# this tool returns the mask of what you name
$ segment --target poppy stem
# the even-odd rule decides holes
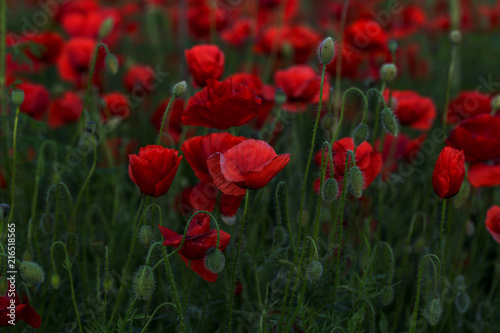
[[[375,116],[376,116],[374,127],[374,130],[372,140],[372,146],[375,142],[376,138],[378,134],[378,130],[380,119],[380,102],[378,96],[377,97],[377,103],[376,112]],[[383,82],[381,88],[379,92],[379,96],[380,95],[385,107],[388,107],[385,103],[385,99],[383,97],[383,92],[385,91],[386,87],[386,82]],[[374,89],[373,89],[373,90],[377,91]],[[372,90],[371,88],[370,91]]]
[[[7,221],[7,226],[9,226],[12,220],[13,216],[14,209],[15,203],[15,191],[16,173],[17,151],[17,139],[18,121],[19,117],[20,105],[16,106],[16,112],[15,119],[13,137],[13,144],[12,148],[13,152],[12,161],[12,165],[11,188],[11,202],[10,209]],[[2,226],[0,229],[3,233],[3,219],[2,222]],[[6,233],[3,234],[6,235]]]
[[[179,318],[179,328],[181,333],[187,332],[187,329],[182,309],[182,305],[177,291],[175,280],[170,263],[167,257],[165,247],[163,247],[163,260],[165,267],[168,282],[170,286],[170,289]]]
[[[344,92],[340,116],[335,133],[333,137],[331,142],[331,146],[333,146],[337,138],[340,131],[341,125],[343,121],[343,119],[345,108],[345,104],[347,96],[351,91],[355,91],[359,93],[362,97],[364,102],[365,109],[364,110],[364,115],[366,114],[368,106],[368,104],[366,96],[360,89],[353,87],[351,87]],[[370,89],[367,93],[367,95],[370,91]]]
[[[232,268],[229,292],[228,299],[229,304],[228,305],[228,322],[227,331],[232,332],[232,317],[234,297],[236,278],[236,269],[243,236],[246,217],[247,216],[249,196],[250,190],[246,191],[243,215],[241,222],[241,225],[239,231],[238,239],[238,243],[236,249],[233,256],[232,264]]]
[[[346,22],[347,14],[350,0],[345,0],[342,9],[339,36],[340,37],[338,45],[336,63],[336,70],[335,89],[334,108],[335,114],[339,109],[339,103],[341,94],[340,90],[341,86],[341,71],[342,67],[343,39]],[[336,114],[336,118],[338,118],[338,114]]]
[[[453,42],[452,49],[452,54],[449,68],[448,75],[446,91],[446,95],[444,111],[443,120],[443,130],[446,136],[447,130],[447,124],[448,112],[450,100],[451,88],[454,70],[456,58],[457,49],[457,45]]]
[[[439,241],[438,246],[437,255],[441,257],[442,243],[443,233],[445,217],[446,213],[446,209],[447,199],[444,199],[443,202],[442,206],[441,219],[440,228]]]
[[[3,128],[3,135],[5,139],[4,161],[8,161],[10,130],[7,110],[8,104],[6,86],[6,51],[7,47],[6,42],[6,26],[7,22],[6,13],[6,4],[7,0],[0,0],[0,109],[2,118]]]
[[[122,328],[120,332],[123,333],[125,329],[130,313],[138,298],[136,296],[131,303],[127,312],[124,318]]]
[[[160,129],[158,136],[157,142],[157,146],[161,144],[161,137],[162,139],[164,125],[168,114],[168,111],[174,99],[173,95],[170,99],[169,103],[168,103],[164,113],[163,116]]]
[[[172,303],[168,302],[167,302],[160,304],[153,312],[147,323],[146,323],[141,331],[141,333],[145,333],[147,330],[147,328],[151,321],[154,317],[157,311],[162,307],[166,305],[170,305],[176,308],[176,305]]]

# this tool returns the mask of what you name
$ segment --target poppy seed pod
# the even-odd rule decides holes
[[[352,195],[358,199],[362,197],[363,193],[364,183],[364,179],[361,170],[356,165],[349,170],[348,177],[348,184]]]
[[[454,30],[452,31],[451,31],[449,36],[451,43],[455,44],[456,45],[460,44],[462,41],[462,35],[460,31],[458,30]]]
[[[399,125],[396,117],[392,111],[391,109],[387,108],[382,111],[382,113],[381,122],[386,132],[394,136],[397,136],[399,131]]]
[[[187,85],[185,81],[181,81],[175,85],[174,86],[172,90],[173,97],[175,98],[182,97],[185,93],[187,89]]]
[[[335,51],[334,48],[334,43],[331,37],[328,37],[321,43],[318,50],[319,58],[320,62],[324,65],[325,65],[329,64],[332,60],[334,56]]]
[[[355,146],[359,146],[362,143],[367,140],[369,133],[369,129],[367,124],[363,123],[362,123],[357,126],[353,132],[353,141]]]
[[[19,89],[14,89],[11,94],[11,99],[13,103],[17,106],[19,106],[22,104],[23,104],[25,98],[25,94],[23,90]]]
[[[119,69],[119,63],[117,58],[114,54],[110,53],[108,53],[105,58],[105,65],[107,69],[110,73],[114,75],[117,74],[117,73]]]
[[[273,232],[273,240],[276,245],[281,245],[285,243],[287,239],[287,234],[283,226],[282,225],[278,225],[274,227]]]
[[[207,254],[204,259],[204,264],[206,269],[215,274],[221,273],[225,266],[225,257],[223,253],[218,249],[214,249],[208,253]]]
[[[51,277],[51,284],[54,289],[58,289],[59,288],[61,279],[59,274],[57,273],[59,272],[54,272]]]
[[[380,70],[380,77],[383,82],[387,83],[391,83],[396,78],[398,71],[397,72],[397,67],[392,63],[383,64]]]
[[[322,264],[318,261],[317,260],[313,260],[309,265],[306,272],[306,276],[308,280],[312,283],[314,283],[318,281],[321,277],[323,272],[323,268]]]
[[[323,185],[321,192],[322,199],[327,203],[331,203],[332,202],[337,198],[339,191],[339,187],[337,181],[333,178],[328,178]]]
[[[136,273],[134,277],[133,284],[134,291],[137,298],[145,300],[149,299],[152,295],[156,287],[156,283],[154,273],[150,266],[145,265],[140,267]]]
[[[151,226],[147,225],[143,225],[145,226],[142,226],[139,232],[139,240],[144,247],[149,248],[154,241],[154,232]]]
[[[443,305],[440,299],[436,298],[434,298],[429,302],[424,310],[424,315],[428,322],[431,326],[435,326],[439,321],[442,315],[443,311]]]
[[[101,25],[99,29],[99,32],[98,37],[101,39],[103,39],[107,37],[111,32],[114,26],[114,19],[111,17],[107,17]]]
[[[22,278],[28,283],[31,284],[35,285],[40,283],[44,281],[45,275],[44,271],[41,266],[37,263],[29,261],[23,261],[20,266],[20,270]]]

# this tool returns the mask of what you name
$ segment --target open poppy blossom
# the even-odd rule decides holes
[[[138,94],[139,96],[146,95],[154,88],[155,78],[155,74],[154,70],[150,67],[145,65],[134,65],[128,69],[124,77],[124,84],[127,90],[132,94]]]
[[[441,152],[437,160],[432,177],[432,182],[435,193],[444,199],[449,198],[457,194],[461,187],[465,174],[465,159],[463,151],[460,151],[450,147],[445,147]]]
[[[184,52],[189,70],[195,82],[198,86],[204,87],[208,79],[218,80],[222,76],[224,69],[224,53],[215,45],[198,45]]]
[[[388,35],[376,20],[366,18],[362,18],[355,21],[346,27],[344,34],[344,42],[354,49],[366,53],[370,54],[383,53],[387,51],[387,46],[389,39]]]
[[[500,206],[494,205],[487,211],[486,222],[485,220],[486,227],[489,232],[494,239],[497,243],[500,243]]]
[[[157,145],[150,145],[141,148],[137,155],[133,154],[129,155],[129,175],[132,181],[140,188],[141,192],[149,196],[157,198],[167,193],[174,178],[182,158],[178,156],[178,150],[165,148]]]
[[[273,148],[264,141],[256,140],[246,140],[228,150],[224,153],[219,152],[210,156],[207,161],[208,168],[216,186],[225,194],[237,196],[246,194],[246,189],[258,189],[263,187],[283,169],[290,160],[290,154],[285,154],[277,155]]]
[[[56,62],[60,54],[64,44],[64,40],[58,33],[54,32],[43,32],[35,35],[28,40],[34,45],[35,50],[28,47],[27,54],[32,60],[47,64],[52,64]]]
[[[20,107],[20,111],[28,115],[36,120],[41,120],[45,114],[49,107],[50,101],[50,94],[47,88],[41,85],[27,82],[25,82],[18,85],[16,88],[24,91],[25,98],[23,102]]]
[[[0,297],[0,327],[12,326],[11,321],[12,319],[16,323],[21,320],[26,322],[27,324],[36,329],[40,327],[42,322],[41,318],[34,308],[29,305],[29,301],[26,296],[21,304],[21,302],[16,291],[14,297],[9,297],[9,289],[4,296]],[[9,315],[13,313],[10,307],[12,303],[14,306],[14,312],[13,310],[14,317]]]
[[[210,229],[210,218],[208,214],[199,213],[191,221],[188,227],[187,234],[184,243],[178,252],[187,267],[192,267],[190,268],[208,282],[215,282],[217,279],[217,275],[209,271],[205,266],[203,260],[209,250],[215,248],[217,243],[217,229]],[[163,245],[177,249],[181,244],[183,236],[163,226],[158,226],[164,238]],[[223,251],[229,243],[231,236],[222,230],[220,230],[219,250]]]
[[[388,101],[390,91],[386,90],[383,95],[387,103],[389,103],[398,119],[401,125],[405,125],[418,130],[427,130],[431,128],[436,115],[436,107],[433,101],[429,98],[420,96],[419,94],[413,91],[393,91],[392,97],[392,101]]]
[[[466,91],[460,93],[455,99],[451,101],[448,109],[447,120],[448,123],[457,123],[462,120],[466,119],[482,114],[490,114],[491,110],[491,102],[492,98],[490,96],[474,91]]]
[[[193,209],[198,210],[205,210],[211,212],[213,211],[217,202],[217,196],[219,189],[213,183],[207,184],[200,181],[195,187],[191,189],[189,196],[189,202]],[[221,214],[225,222],[234,218],[240,206],[244,196],[235,196],[222,193],[220,197],[219,208]]]
[[[491,187],[500,185],[500,163],[489,165],[491,164],[487,164],[478,162],[471,165],[468,171],[468,179],[471,185],[476,188],[483,187]]]
[[[261,109],[261,104],[262,100],[249,88],[240,84],[234,84],[231,79],[220,82],[212,79],[209,79],[205,88],[190,98],[187,106],[182,117],[183,125],[189,125],[216,128],[222,130],[248,123],[258,115]]]
[[[126,96],[121,93],[117,92],[113,92],[103,96],[104,104],[103,108],[101,110],[101,114],[103,121],[105,121],[112,117],[118,117],[124,119],[128,117],[130,112],[129,105],[128,101]]]
[[[73,123],[78,121],[83,110],[83,102],[80,96],[70,91],[64,93],[64,95],[56,99],[54,99],[50,107],[48,123],[50,127],[55,128],[62,126],[68,123]]]

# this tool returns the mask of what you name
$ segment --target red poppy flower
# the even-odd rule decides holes
[[[423,97],[412,91],[393,91],[392,100],[390,104],[399,120],[402,125],[406,125],[412,128],[420,130],[425,130],[430,129],[436,116],[436,108],[434,102],[429,98]],[[384,93],[384,98],[388,101],[389,92],[387,89]]]
[[[252,21],[248,19],[239,19],[230,27],[221,32],[221,38],[227,43],[232,46],[237,47],[243,47],[245,43],[249,38],[253,28]]]
[[[495,205],[490,208],[487,212],[486,221],[485,220],[486,227],[489,232],[494,239],[497,243],[500,243],[500,206]]]
[[[28,47],[27,54],[32,60],[37,61],[44,63],[51,64],[56,62],[60,54],[63,47],[64,41],[58,33],[54,32],[45,32],[43,33],[39,33],[34,36],[30,38],[30,42],[34,44],[35,50],[31,50],[33,49]]]
[[[74,123],[78,121],[83,110],[83,104],[82,100],[79,95],[69,91],[65,92],[63,96],[56,99],[51,103],[48,124],[52,128],[56,128],[64,125],[68,123]]]
[[[169,109],[165,123],[164,133],[168,133],[170,137],[174,143],[178,143],[182,133],[182,115],[184,111],[184,99],[178,98],[173,103]],[[151,119],[153,125],[158,132],[159,132],[165,111],[170,99],[170,97],[161,103],[156,110]]]
[[[247,123],[257,116],[261,109],[261,99],[246,86],[239,84],[234,84],[231,79],[221,82],[215,80],[209,79],[205,88],[201,91],[197,93],[189,99],[187,107],[182,116],[183,125],[190,125],[216,128],[222,130],[235,126],[239,126]]]
[[[337,73],[337,57],[341,54],[341,77],[348,77],[354,80],[358,75],[358,69],[362,61],[362,56],[360,55],[353,49],[347,44],[343,43],[343,46],[341,46],[337,43],[335,43],[335,50],[334,57],[331,62],[327,65],[326,69],[328,73],[335,77]]]
[[[290,154],[284,154],[278,155],[270,145],[263,141],[250,139],[246,140],[222,153],[218,152],[210,156],[207,161],[207,165],[210,173],[216,185],[224,194],[237,196],[246,194],[246,188],[253,189],[258,189],[263,187],[283,169],[290,160]]]
[[[189,70],[195,82],[199,86],[204,87],[208,79],[218,80],[222,76],[224,69],[224,53],[215,45],[197,45],[190,49],[184,51]]]
[[[382,172],[384,180],[393,172],[396,171],[399,161],[406,161],[411,163],[416,153],[420,151],[420,148],[426,136],[425,134],[415,139],[410,138],[401,132],[397,137],[387,134],[385,135],[384,146],[382,149],[382,155],[384,163]],[[377,139],[375,145],[377,148],[380,144],[380,139]]]
[[[207,214],[199,213],[191,221],[188,227],[187,234],[184,243],[178,252],[184,262],[189,267],[204,279],[210,282],[215,282],[218,276],[206,269],[203,260],[209,250],[215,248],[217,243],[217,229],[210,229],[210,218]],[[164,238],[163,245],[177,249],[181,244],[183,236],[163,226],[158,226]],[[231,236],[220,229],[219,250],[223,251],[229,243]]]
[[[150,91],[154,89],[155,85],[155,75],[154,71],[151,67],[143,65],[135,65],[130,67],[124,77],[124,83],[127,90],[132,94],[139,94],[140,96],[147,95]]]
[[[17,89],[20,89],[24,91],[25,98],[23,102],[20,107],[20,111],[28,115],[36,120],[40,120],[44,115],[48,109],[50,102],[50,93],[44,86],[37,84],[25,82],[17,85]]]
[[[435,193],[444,199],[449,198],[457,194],[460,189],[464,179],[465,173],[465,157],[463,152],[447,146],[441,152],[437,160],[432,177],[432,182]]]
[[[137,155],[133,154],[129,155],[129,175],[131,179],[140,189],[143,194],[157,198],[167,193],[174,178],[182,158],[178,156],[178,151],[173,149],[164,148],[157,145],[150,145],[142,147]]]
[[[388,35],[384,31],[380,24],[376,21],[371,19],[363,18],[354,22],[347,27],[346,28],[344,34],[344,42],[352,48],[365,53],[383,53],[387,51],[387,46],[389,39]]]
[[[223,7],[217,6],[210,8],[204,0],[191,0],[189,3],[189,7],[187,12],[187,16],[189,31],[195,38],[205,39],[209,37],[211,29],[213,17],[215,18],[215,30],[218,32],[226,26],[227,22],[226,16],[224,14],[225,12]]]
[[[14,293],[14,297],[10,297],[11,290],[10,288],[11,286],[9,281],[9,288],[4,296],[0,297],[0,327],[12,326],[11,321],[12,319],[16,323],[20,320],[24,321],[29,325],[34,328],[39,328],[41,325],[41,318],[38,314],[29,304],[27,296],[24,299],[22,304],[15,290]],[[9,307],[13,305],[13,310]],[[10,316],[12,313],[14,316]]]
[[[490,114],[491,110],[491,97],[487,95],[479,93],[475,91],[466,91],[460,93],[455,99],[451,101],[448,110],[447,123],[457,123],[465,119],[481,114]]]
[[[394,38],[399,39],[406,38],[414,34],[420,30],[426,23],[426,17],[425,13],[423,9],[416,5],[406,5],[408,6],[403,6],[402,11],[398,15],[394,15],[390,21],[388,28],[391,32],[391,34]]]
[[[119,117],[123,119],[127,118],[130,113],[129,104],[126,96],[121,93],[117,92],[113,92],[103,96],[104,104],[101,110],[101,115],[104,122],[111,117]]]
[[[287,96],[287,102],[283,105],[283,109],[290,112],[298,112],[305,111],[308,104],[319,103],[321,76],[314,71],[311,67],[304,65],[296,65],[284,70],[278,70],[275,74],[275,81],[277,86],[282,89]],[[325,79],[323,89],[323,101],[327,101],[329,97],[329,92],[330,88],[327,79]]]
[[[471,185],[476,188],[483,187],[490,187],[500,185],[500,162],[495,165],[491,165],[483,163],[473,163],[468,171],[468,179]]]
[[[450,146],[464,151],[466,160],[472,162],[493,160],[500,157],[500,116],[479,115],[478,116],[464,120],[455,127],[450,133],[447,142]]]
[[[211,212],[215,209],[216,201],[219,190],[216,185],[212,183],[208,184],[200,182],[190,191],[189,198],[190,205],[196,210],[205,210]],[[224,217],[226,222],[230,218],[234,217],[244,197],[245,196],[233,196],[222,193],[220,197],[219,207],[222,217]]]

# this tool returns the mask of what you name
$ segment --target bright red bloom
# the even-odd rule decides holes
[[[129,175],[131,179],[140,189],[143,194],[157,198],[167,193],[174,178],[182,158],[178,156],[178,151],[173,149],[164,148],[157,145],[150,145],[142,147],[137,155],[133,154],[129,155]]]
[[[253,29],[252,21],[248,19],[240,19],[235,22],[232,26],[224,30],[221,34],[221,38],[227,43],[232,46],[237,47],[242,47],[248,39]]]
[[[397,169],[399,162],[405,161],[411,163],[414,158],[416,153],[420,151],[420,147],[425,139],[425,134],[415,139],[412,139],[400,132],[397,137],[387,134],[385,135],[384,146],[382,149],[382,155],[384,163],[382,170],[383,179],[387,178],[393,172]],[[380,139],[377,139],[375,145],[377,148],[380,144]]]
[[[191,269],[207,281],[214,282],[217,280],[217,275],[206,269],[203,260],[207,253],[211,249],[215,249],[217,242],[217,229],[210,229],[210,218],[208,214],[199,213],[191,221],[188,227],[187,234],[184,243],[178,252],[182,259],[189,268],[191,263]],[[183,236],[165,227],[159,226],[160,231],[165,239],[163,243],[164,246],[170,246],[176,250],[181,244]],[[231,236],[220,229],[219,250],[223,251],[229,243]]]
[[[346,28],[344,34],[344,42],[349,45],[351,48],[362,52],[371,54],[376,53],[382,53],[387,51],[389,38],[377,21],[370,19],[363,18],[354,22],[347,27]]]
[[[334,44],[335,50],[334,57],[331,62],[327,65],[326,70],[335,78],[337,71],[337,58],[340,54],[342,58],[341,61],[341,77],[348,77],[354,79],[358,76],[358,69],[362,61],[362,56],[357,53],[348,45],[344,43],[342,47],[337,43]]]
[[[472,186],[477,188],[482,187],[489,187],[496,186],[500,185],[500,162],[495,165],[491,165],[483,163],[473,163],[468,171],[468,180]]]
[[[127,90],[132,94],[138,94],[141,96],[146,95],[154,89],[155,85],[155,75],[154,71],[151,67],[144,65],[135,65],[130,67],[124,77],[124,83]]]
[[[190,125],[216,128],[222,130],[235,126],[239,126],[247,123],[257,116],[261,109],[261,100],[252,90],[245,86],[240,84],[234,84],[231,79],[220,82],[215,80],[209,79],[205,88],[201,91],[197,93],[189,99],[187,107],[182,116],[183,125]]]
[[[58,33],[54,32],[43,32],[45,33],[40,33],[31,38],[29,41],[35,45],[36,51],[32,51],[29,47],[26,54],[32,59],[44,63],[51,64],[56,62],[60,54],[63,47],[64,41]]]
[[[486,227],[489,232],[494,239],[497,243],[500,243],[500,206],[495,205],[490,208],[487,212],[486,221],[485,220]]]
[[[101,115],[104,122],[111,117],[119,117],[123,119],[127,118],[130,113],[129,104],[126,96],[121,93],[117,92],[113,92],[105,95],[102,97],[104,101],[104,105],[101,111]]]
[[[278,155],[270,145],[263,141],[250,139],[246,140],[222,153],[218,152],[210,156],[207,161],[207,165],[210,173],[216,185],[224,194],[237,196],[246,194],[246,188],[253,189],[258,189],[263,187],[283,169],[290,160],[290,154],[284,154]]]
[[[24,321],[29,325],[34,328],[39,328],[41,325],[41,318],[38,314],[29,304],[27,297],[24,298],[23,302],[22,304],[16,292],[14,290],[14,297],[9,297],[10,289],[10,281],[9,284],[9,288],[4,296],[0,297],[0,327],[13,326],[8,322],[14,319],[9,316],[11,309],[7,308],[12,305],[12,300],[15,307],[14,314],[15,312],[15,324],[20,320]]]
[[[467,119],[458,124],[450,133],[447,142],[448,145],[457,149],[463,150],[465,154],[466,160],[472,162],[493,160],[500,157],[500,116],[480,115],[475,117]]]
[[[432,177],[432,182],[435,193],[444,199],[449,198],[457,194],[460,189],[464,179],[465,173],[465,157],[463,152],[447,146],[441,152],[437,160]]]
[[[275,81],[277,86],[282,89],[287,96],[287,102],[283,105],[283,109],[290,112],[300,112],[306,110],[307,105],[319,102],[321,77],[318,73],[310,67],[305,65],[296,65],[284,70],[278,70],[275,74]],[[323,88],[323,100],[325,104],[329,97],[329,92],[330,88],[327,80],[325,77]]]
[[[407,5],[403,7],[401,12],[399,15],[395,15],[390,21],[391,24],[386,28],[390,29],[391,33],[394,38],[399,39],[406,38],[414,34],[420,30],[426,23],[426,17],[425,13],[423,9],[416,5]]]
[[[63,96],[56,99],[51,103],[49,116],[48,123],[51,128],[55,128],[60,127],[68,123],[74,123],[78,121],[83,110],[83,104],[82,100],[79,95],[69,91],[65,92]]]
[[[208,79],[218,80],[222,76],[224,69],[224,53],[215,45],[197,45],[190,49],[184,51],[189,70],[195,82],[199,86],[204,87]]]
[[[17,89],[20,89],[24,91],[25,97],[24,101],[20,107],[20,111],[28,115],[36,120],[40,120],[44,115],[48,109],[50,102],[50,93],[44,86],[37,84],[25,82],[17,85]]]
[[[174,143],[178,142],[181,136],[182,132],[182,115],[184,111],[184,99],[178,98],[173,103],[169,109],[165,123],[164,130],[163,128],[164,133],[168,133],[171,139]],[[159,105],[151,119],[153,125],[158,132],[159,132],[165,111],[170,99],[169,97]]]
[[[475,91],[466,91],[460,93],[455,99],[451,101],[448,110],[447,123],[457,123],[465,119],[481,114],[490,114],[491,110],[491,97],[487,95],[479,93]]]
[[[423,97],[412,91],[393,91],[392,100],[389,107],[392,107],[400,123],[415,129],[422,130],[430,129],[436,116],[436,107],[433,101],[429,98]],[[389,92],[387,89],[384,93],[384,97],[388,104]]]
[[[224,8],[221,6],[217,6],[213,8],[208,7],[207,2],[203,0],[189,0],[189,7],[187,13],[187,18],[189,27],[189,31],[194,37],[204,39],[209,38],[212,22],[212,17],[215,17],[215,30],[218,32],[226,26],[227,20],[224,14]]]
[[[205,210],[211,212],[214,210],[219,189],[213,183],[207,184],[203,182],[199,182],[190,192],[189,197],[189,204],[196,210]],[[222,193],[220,197],[219,208],[222,216],[225,222],[230,218],[234,217],[244,197],[245,196],[233,196]]]

